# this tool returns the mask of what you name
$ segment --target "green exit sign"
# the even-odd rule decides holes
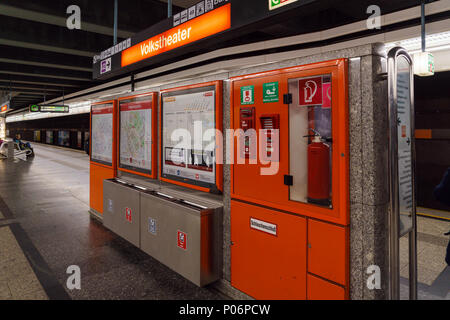
[[[40,109],[38,105],[31,105],[30,108],[30,112],[39,112]]]
[[[29,109],[30,112],[40,112],[59,113],[69,113],[69,106],[61,105],[31,105]]]
[[[297,0],[269,0],[269,9],[272,10],[277,9],[285,5],[295,2],[299,1]]]

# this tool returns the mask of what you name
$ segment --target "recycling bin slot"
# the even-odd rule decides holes
[[[131,185],[112,179],[110,180],[104,180],[103,184],[104,192],[104,205],[103,222],[104,226],[139,248],[140,244],[140,190]]]
[[[183,200],[159,193],[150,194],[141,192],[141,249],[148,254],[198,286],[204,286],[217,280],[221,277],[222,253],[222,207],[216,207],[210,208],[185,199]]]

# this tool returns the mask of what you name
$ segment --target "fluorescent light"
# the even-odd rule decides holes
[[[426,36],[426,51],[430,52],[434,52],[439,51],[450,49],[450,31],[445,32],[432,34]],[[404,48],[411,54],[417,53],[422,51],[421,44],[421,37],[414,38],[408,39],[387,43],[385,45],[387,51],[394,47],[399,46]]]

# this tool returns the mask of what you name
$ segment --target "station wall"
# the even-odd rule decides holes
[[[450,78],[450,72],[438,72],[432,77],[415,77],[416,127],[420,132],[416,141],[417,175],[417,198],[418,206],[434,209],[450,211],[450,207],[446,206],[435,199],[433,192],[436,187],[441,181],[450,164],[450,93],[447,89]]]
[[[350,218],[349,235],[349,288],[348,297],[352,299],[383,299],[387,297],[388,287],[387,276],[382,277],[382,289],[372,290],[367,287],[367,268],[373,265],[379,266],[383,275],[387,275],[387,216],[389,200],[388,179],[387,81],[381,79],[379,75],[386,71],[386,60],[383,44],[373,44],[351,48],[347,48],[304,57],[286,56],[284,61],[270,62],[254,67],[244,67],[233,71],[195,76],[188,80],[177,80],[175,75],[170,83],[152,87],[152,79],[136,85],[146,87],[145,91],[137,91],[136,94],[147,92],[158,92],[162,90],[220,80],[224,80],[223,91],[223,130],[232,128],[230,116],[231,105],[230,78],[234,77],[343,58],[348,59],[348,74],[349,152],[349,214]],[[223,165],[223,202],[224,206],[223,221],[223,280],[216,285],[233,296],[246,297],[230,286],[231,276],[231,180],[230,165]],[[134,176],[132,181],[140,181],[144,186],[146,182],[142,177]],[[118,172],[119,177],[130,177],[130,175]],[[228,155],[225,146],[223,158],[227,159]],[[116,99],[129,94],[110,98]],[[158,123],[158,133],[162,129]],[[158,154],[162,146],[158,145]]]
[[[62,146],[75,149],[84,150],[86,142],[89,138],[89,113],[81,114],[59,117],[39,119],[19,122],[11,122],[6,124],[6,129],[9,134],[8,137],[13,138],[18,134],[20,134],[22,139],[27,141],[43,143]],[[50,140],[46,139],[47,132],[52,132],[53,139]]]

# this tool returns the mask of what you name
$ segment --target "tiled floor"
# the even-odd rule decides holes
[[[88,157],[85,153],[34,144],[36,157],[29,161],[8,162],[7,160],[0,161],[0,211],[9,213],[9,218],[0,220],[0,242],[2,235],[14,243],[9,229],[13,230],[17,243],[6,252],[13,250],[21,260],[8,260],[20,266],[15,271],[29,283],[30,290],[21,282],[9,282],[0,277],[0,299],[25,297],[37,299],[47,297],[37,289],[36,276],[50,299],[215,299],[227,298],[207,288],[199,288],[133,246],[107,230],[101,224],[89,218],[89,164]],[[78,265],[81,270],[81,290],[70,290],[65,286],[69,276],[66,272],[70,265]],[[33,270],[24,262],[32,261]],[[33,279],[33,271],[37,274]]]
[[[101,224],[89,218],[88,212],[89,194],[89,160],[84,153],[35,144],[36,156],[34,160],[11,162],[0,160],[0,299],[191,299],[220,299],[224,297],[207,288],[199,288],[104,228]],[[450,299],[450,268],[446,267],[444,259],[448,238],[442,234],[450,230],[450,222],[418,217],[418,257],[419,299]],[[407,239],[401,239],[401,296],[406,299],[408,294]],[[81,268],[81,290],[70,290],[66,288],[67,268],[75,264]]]
[[[0,227],[0,300],[44,300],[48,299],[46,294],[29,263],[11,230],[8,226]]]
[[[450,299],[450,270],[445,261],[446,249],[450,237],[443,235],[450,230],[450,221],[441,220],[424,217],[417,217],[417,224],[418,239],[417,246],[418,278],[418,294],[420,299]],[[402,283],[401,292],[402,298],[406,299],[408,296],[408,279],[409,275],[408,262],[408,237],[403,237],[400,241],[400,258]]]

